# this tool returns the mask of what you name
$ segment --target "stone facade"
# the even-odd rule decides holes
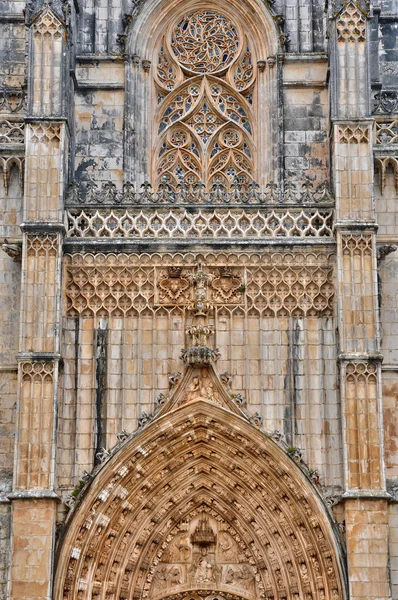
[[[388,0],[376,6],[354,0],[324,4],[316,0],[236,0],[201,3],[177,0],[37,0],[0,2],[0,273],[0,596],[12,600],[398,600],[398,207],[398,9]]]

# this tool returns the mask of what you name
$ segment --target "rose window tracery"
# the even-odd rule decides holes
[[[182,18],[175,27],[172,35],[171,44],[174,55],[182,66],[196,73],[213,73],[227,68],[234,58],[239,48],[239,35],[236,27],[225,15],[212,11],[199,11]]]
[[[153,157],[153,168],[155,189],[162,183],[175,192],[182,184],[192,186],[202,181],[209,191],[216,187],[230,191],[237,183],[245,189],[255,178],[255,156],[254,121],[256,78],[255,62],[248,38],[241,35],[239,28],[228,16],[215,11],[200,10],[178,19],[163,36],[157,50],[155,81],[155,91],[158,107],[154,126],[155,145]]]

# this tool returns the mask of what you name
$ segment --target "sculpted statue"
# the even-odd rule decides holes
[[[191,401],[205,400],[219,404],[221,404],[221,401],[218,392],[214,389],[214,385],[210,377],[206,368],[202,368],[199,376],[195,376],[192,381],[188,388],[186,395],[186,401],[190,402]]]
[[[205,546],[201,551],[201,555],[197,559],[197,564],[195,570],[194,576],[194,580],[196,583],[215,582],[216,578],[217,567],[211,563],[209,558],[207,554],[207,549]]]

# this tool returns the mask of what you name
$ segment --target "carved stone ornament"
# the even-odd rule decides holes
[[[198,370],[188,368],[175,393],[174,404],[121,446],[98,470],[80,501],[73,506],[69,514],[65,536],[61,545],[54,588],[54,600],[99,600],[104,594],[123,600],[199,599],[252,600],[286,599],[343,600],[344,596],[340,568],[342,562],[326,510],[309,480],[277,444],[239,415],[236,406],[227,411],[222,405],[227,395],[212,369]],[[202,389],[210,387],[214,383],[212,401]]]
[[[248,548],[244,548],[236,533],[227,522],[215,518],[209,506],[203,505],[191,513],[190,520],[185,520],[176,526],[177,532],[163,552],[160,560],[154,572],[151,584],[151,597],[163,596],[166,588],[168,594],[175,593],[181,589],[206,587],[210,585],[217,588],[234,588],[234,594],[252,597],[257,595],[256,570],[249,560],[250,552]]]
[[[21,262],[22,258],[22,246],[19,244],[14,244],[10,243],[5,239],[4,243],[2,244],[1,248],[9,257],[13,259],[14,262]]]
[[[0,89],[0,114],[13,114],[24,111],[26,107],[26,90],[23,88],[5,87]]]
[[[41,11],[45,16],[48,14],[54,19],[54,15],[63,20],[64,20],[69,11],[69,4],[68,0],[30,0],[27,4],[27,8],[26,12],[28,21],[34,20]],[[39,21],[41,18],[39,16]]]
[[[99,238],[154,239],[192,239],[196,240],[201,239],[207,242],[211,239],[237,240],[241,239],[288,238],[333,238],[333,209],[293,209],[258,210],[251,206],[237,210],[214,208],[198,208],[194,210],[169,208],[171,209],[152,208],[132,210],[104,209],[67,210],[67,238]],[[341,143],[349,143],[342,138]]]
[[[157,299],[158,303],[165,305],[185,304],[191,301],[191,285],[187,276],[182,274],[182,267],[174,267],[172,266],[168,268],[167,277],[161,277],[157,285],[158,294]]]
[[[195,284],[191,274],[197,267],[197,256],[190,254],[185,256],[169,254],[150,256],[146,254],[83,254],[65,255],[67,278],[65,295],[67,301],[66,312],[67,316],[124,316],[139,315],[144,311],[149,311],[155,316],[158,305],[172,306],[182,311],[205,312],[211,309],[239,304],[246,314],[250,311],[263,316],[304,316],[308,315],[329,316],[334,313],[334,295],[333,253],[298,252],[230,253],[205,253],[201,255],[206,265],[206,272],[211,278],[210,283],[202,278]]]
[[[366,21],[365,16],[361,8],[355,2],[349,2],[344,8],[337,19],[336,25],[337,29],[337,38],[339,42],[364,42],[366,39]]]
[[[340,125],[338,128],[338,142],[342,144],[353,144],[368,143],[370,138],[369,126],[362,126],[353,124],[351,125]]]
[[[235,276],[233,270],[226,266],[227,267],[220,267],[218,276],[213,279],[211,283],[212,293],[212,301],[218,302],[224,304],[234,304],[242,301],[242,288],[243,284],[241,279],[239,276]]]

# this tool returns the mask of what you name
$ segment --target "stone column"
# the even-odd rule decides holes
[[[335,80],[333,90],[333,143],[336,202],[336,236],[337,240],[341,397],[344,448],[345,507],[349,592],[350,600],[386,599],[390,598],[388,578],[388,535],[387,520],[388,498],[386,491],[383,439],[381,389],[381,360],[379,340],[376,246],[376,225],[373,195],[373,121],[368,117],[369,91],[366,55],[367,51],[367,18],[358,5],[351,2],[344,7],[336,19],[334,33]]]
[[[58,387],[60,352],[61,262],[63,234],[63,198],[66,158],[68,151],[68,127],[64,114],[66,71],[65,62],[65,24],[62,18],[44,5],[29,23],[29,115],[26,120],[26,175],[24,203],[21,308],[20,340],[18,357],[19,369],[19,394],[13,491],[10,497],[12,504],[12,547],[9,597],[14,600],[51,599],[56,517],[58,498],[55,492],[55,466]]]

